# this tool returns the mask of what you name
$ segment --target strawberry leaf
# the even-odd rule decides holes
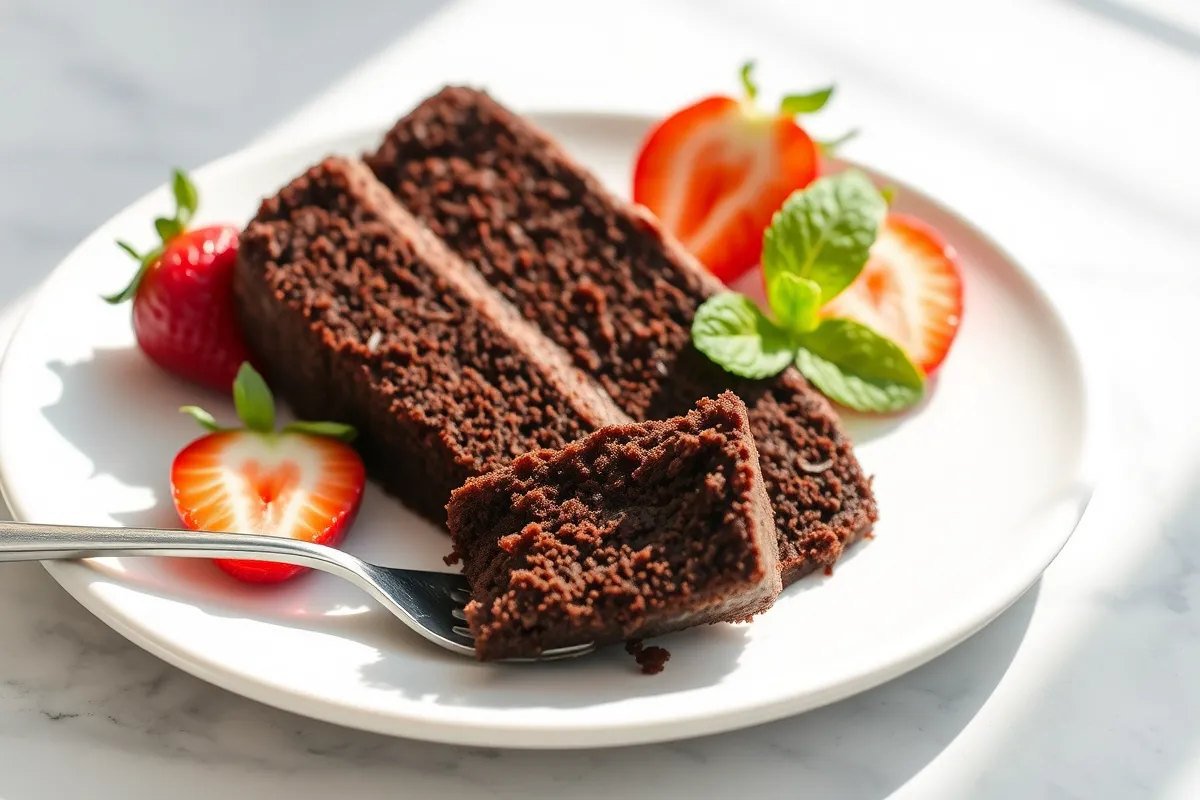
[[[866,264],[870,250],[887,210],[884,200],[866,175],[856,169],[820,178],[804,189],[794,192],[775,215],[764,236],[762,262],[768,285],[778,273],[789,272],[816,283],[821,288],[821,305],[825,304],[851,284]]]
[[[139,254],[130,244],[121,240],[116,241],[117,246],[123,250],[133,258],[140,263],[144,260],[143,255]]]
[[[263,378],[247,361],[242,364],[237,374],[233,387],[233,399],[239,417],[248,429],[264,433],[273,433],[275,426],[275,407],[273,394]]]
[[[347,443],[353,442],[357,436],[357,430],[352,426],[347,424],[332,422],[320,422],[298,421],[287,424],[282,431],[286,433],[290,432],[332,438]]]
[[[821,305],[821,287],[812,281],[788,272],[781,272],[774,276],[768,285],[768,297],[772,312],[780,325],[794,333],[806,333],[816,328],[819,321],[818,313]]]
[[[219,432],[224,430],[216,421],[212,414],[201,408],[196,406],[185,406],[180,408],[181,412],[189,415],[206,430],[210,432]]]
[[[779,373],[792,361],[795,353],[795,346],[788,333],[774,324],[749,297],[733,292],[725,292],[709,298],[697,310],[691,331],[693,341],[697,349],[725,370],[739,376],[754,379],[766,378]]]
[[[780,114],[786,116],[794,116],[800,114],[814,113],[824,107],[833,93],[835,87],[831,86],[808,93],[787,95],[782,99],[780,107]]]
[[[740,70],[740,78],[742,86],[748,100],[752,102],[756,99],[758,92],[758,88],[753,78],[753,73],[756,63],[752,60],[748,60],[742,66]]]
[[[848,131],[839,136],[829,140],[817,140],[816,143],[821,154],[827,156],[835,156],[842,146],[855,138],[860,134],[860,130],[856,128]]]
[[[141,282],[146,274],[162,255],[162,248],[157,248],[143,255],[137,253],[135,249],[127,243],[122,241],[116,241],[117,245],[127,253],[139,261],[139,268],[130,282],[123,290],[111,295],[103,296],[104,300],[110,304],[116,305],[134,299]]]
[[[183,225],[187,224],[193,217],[198,207],[198,195],[194,185],[183,171],[177,168],[173,171],[172,190],[177,207],[176,219]]]
[[[164,244],[169,242],[183,232],[184,227],[182,222],[177,219],[172,219],[161,217],[155,219],[154,224],[157,231]]]
[[[920,401],[924,392],[924,376],[897,344],[859,323],[845,319],[824,319],[816,330],[801,337],[795,363],[803,375],[824,394],[840,404],[859,411],[878,412],[892,412],[908,408]]]

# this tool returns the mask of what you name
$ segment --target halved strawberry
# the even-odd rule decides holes
[[[751,76],[752,62],[741,68],[745,99],[713,95],[675,113],[650,130],[641,147],[634,170],[633,199],[656,214],[664,226],[717,277],[728,284],[760,261],[763,234],[775,213],[791,193],[808,185],[819,172],[819,147],[796,121],[796,115],[818,110],[828,100],[833,88],[784,98],[777,113],[765,112],[754,105],[757,90]]]
[[[194,407],[185,407],[210,433],[186,446],[175,458],[171,470],[172,495],[182,523],[189,529],[273,535],[333,546],[339,542],[359,509],[365,484],[365,470],[360,456],[346,443],[354,437],[354,428],[336,423],[292,423],[276,432],[273,395],[262,379],[248,363],[241,366],[234,385],[234,398],[244,429],[222,429],[208,413]],[[216,565],[237,579],[257,583],[283,582],[306,569],[292,565],[257,561],[218,559]]]
[[[849,318],[862,323],[896,342],[928,376],[943,363],[957,332],[963,309],[963,290],[955,252],[930,225],[909,216],[891,213],[881,227],[867,263],[855,282],[821,309],[824,316]]]

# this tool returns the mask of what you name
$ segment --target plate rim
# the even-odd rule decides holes
[[[1078,373],[1082,422],[1077,481],[1081,490],[1073,520],[1044,556],[1045,562],[1000,596],[975,605],[969,622],[955,625],[951,633],[872,669],[814,691],[715,712],[684,714],[646,721],[557,724],[480,724],[446,718],[446,714],[384,713],[282,688],[239,672],[219,669],[202,658],[173,649],[129,619],[120,609],[88,591],[88,577],[97,573],[84,562],[43,561],[44,569],[81,605],[115,631],[154,656],[202,680],[241,696],[288,712],[352,728],[389,735],[450,744],[528,749],[571,749],[635,745],[692,738],[770,722],[813,710],[888,682],[945,653],[988,625],[1027,592],[1056,558],[1078,528],[1099,485],[1100,412],[1094,367],[1084,356],[1076,330],[1047,286],[980,226],[931,193],[879,169],[844,159],[833,159],[833,164],[859,167],[879,179],[912,190],[998,257],[1045,306]],[[391,123],[349,127],[317,137],[259,142],[207,162],[191,172],[200,183],[206,173],[262,158],[280,158],[324,148],[328,153],[345,152],[347,143],[381,137]],[[0,386],[10,380],[12,344],[21,338],[29,312],[51,297],[64,265],[74,260],[132,207],[149,202],[166,188],[161,183],[111,215],[65,254],[26,301],[0,362]],[[653,115],[633,112],[561,109],[525,112],[536,122],[616,122],[647,127],[657,120]],[[16,520],[29,521],[25,509],[9,488],[8,465],[0,458],[0,493]]]

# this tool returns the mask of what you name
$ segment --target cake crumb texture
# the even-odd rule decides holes
[[[661,419],[686,412],[698,399],[731,389],[747,403],[776,520],[779,552],[785,583],[836,561],[845,547],[869,531],[878,514],[870,485],[830,404],[792,368],[767,381],[744,381],[727,374],[693,348],[689,330],[698,305],[724,287],[663,231],[649,212],[618,199],[537,128],[477,90],[451,86],[428,99],[395,125],[366,163],[391,191],[501,294],[608,392],[619,407],[634,420]]]
[[[468,478],[496,468],[530,449],[562,446],[605,424],[626,419],[586,378],[438,240],[406,212],[361,163],[329,157],[265,200],[242,236],[235,278],[235,299],[249,347],[261,363],[269,381],[301,418],[336,420],[354,425],[360,434],[356,442],[373,476],[389,491],[433,521],[444,522],[444,507],[452,490]]]
[[[774,544],[774,530],[743,402],[727,392],[714,400],[704,399],[686,417],[607,427],[558,451],[538,451],[521,456],[504,469],[471,480],[452,494],[448,515],[451,534],[473,592],[466,613],[480,659],[535,655],[548,649],[587,642],[608,643],[648,636],[697,624],[744,619],[770,606],[781,587]]]

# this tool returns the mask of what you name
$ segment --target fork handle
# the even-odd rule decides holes
[[[169,529],[119,528],[34,524],[15,522],[0,522],[0,561],[35,561],[113,556],[156,556],[241,559],[250,556],[255,560],[289,563],[343,574],[348,569],[342,562],[350,557],[331,548],[290,539],[261,535]]]

